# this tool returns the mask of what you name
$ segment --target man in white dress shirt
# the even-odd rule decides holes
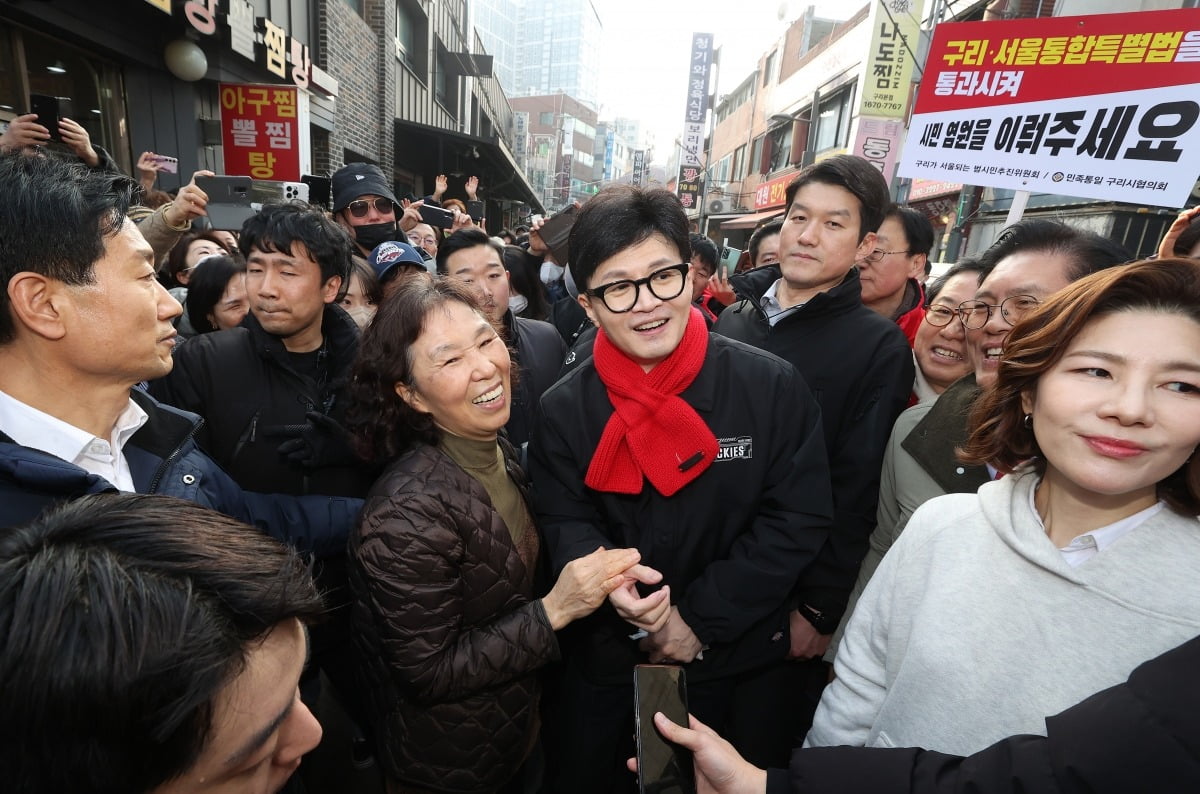
[[[0,154],[0,309],[0,528],[27,522],[49,506],[84,494],[116,490],[175,495],[234,516],[319,557],[340,552],[359,500],[254,494],[243,491],[192,441],[200,420],[194,415],[159,404],[134,385],[170,372],[176,337],[171,321],[182,309],[156,280],[152,249],[126,215],[136,183],[124,175],[91,170],[50,157]]]

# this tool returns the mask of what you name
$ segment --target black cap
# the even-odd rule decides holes
[[[333,212],[341,211],[351,202],[365,195],[375,195],[385,197],[396,203],[396,199],[385,175],[377,165],[359,162],[346,164],[332,175]]]

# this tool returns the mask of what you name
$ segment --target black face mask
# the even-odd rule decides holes
[[[382,223],[370,224],[353,227],[355,241],[364,248],[372,250],[382,243],[395,240],[405,240],[398,236],[400,232],[396,221]]]

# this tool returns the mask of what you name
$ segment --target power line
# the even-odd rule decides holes
[[[900,37],[903,45],[905,49],[909,54],[916,69],[919,77],[923,77],[923,69],[909,43],[908,38],[900,29],[895,20],[888,4],[885,0],[877,0]],[[920,26],[920,21],[915,18],[912,12],[912,6],[910,3],[907,16],[917,22],[918,29]]]

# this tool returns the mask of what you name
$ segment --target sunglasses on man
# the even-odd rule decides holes
[[[366,217],[372,204],[377,212],[384,215],[393,213],[395,206],[391,199],[384,197],[378,197],[372,200],[361,199],[350,202],[347,207],[352,217],[359,218]]]

